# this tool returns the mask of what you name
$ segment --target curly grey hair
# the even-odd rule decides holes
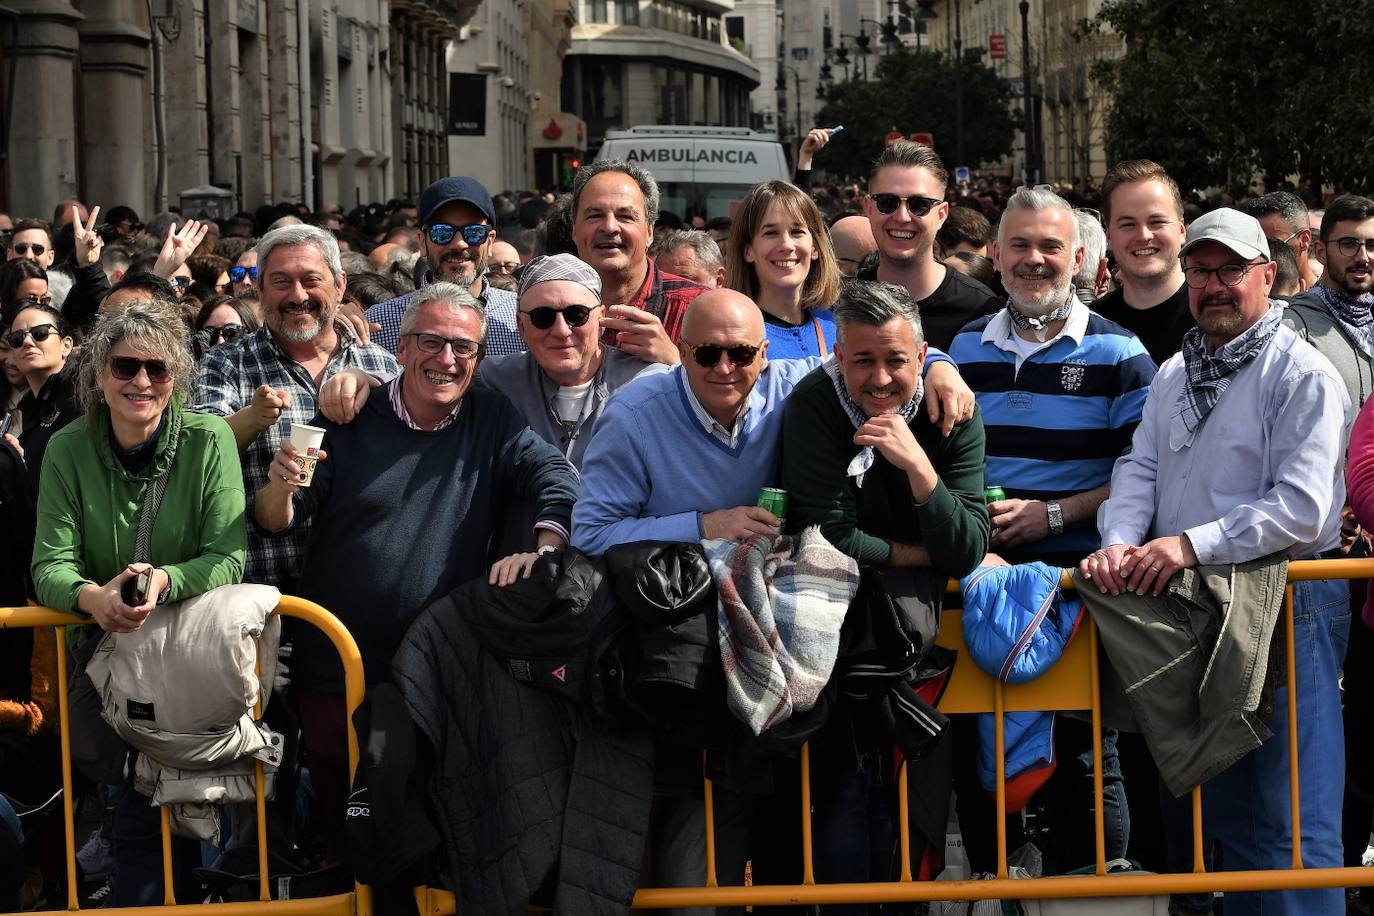
[[[265,272],[270,254],[277,247],[310,244],[317,247],[328,266],[335,281],[339,281],[342,271],[340,251],[337,242],[331,233],[316,226],[303,225],[288,225],[273,229],[264,235],[256,245],[259,275]]]
[[[79,402],[88,414],[104,402],[102,385],[113,348],[124,340],[147,357],[164,361],[171,372],[175,391],[188,392],[197,369],[188,347],[188,332],[177,306],[159,300],[140,299],[101,313],[83,342],[77,370],[76,385]]]

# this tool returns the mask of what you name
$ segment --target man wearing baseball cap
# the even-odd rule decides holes
[[[420,252],[428,265],[421,279],[421,285],[439,281],[458,283],[484,304],[488,320],[484,355],[495,356],[521,352],[524,348],[516,323],[516,295],[490,286],[486,277],[488,260],[496,237],[494,208],[488,190],[474,178],[463,176],[449,176],[436,181],[424,190],[418,202]],[[394,354],[397,350],[399,328],[411,293],[374,305],[366,314],[367,320],[380,326],[370,339]]]
[[[1254,218],[1225,207],[1201,217],[1189,227],[1180,257],[1196,327],[1185,334],[1181,352],[1166,361],[1155,378],[1130,450],[1114,467],[1110,496],[1097,515],[1104,547],[1083,560],[1079,572],[1103,592],[1160,595],[1176,573],[1189,567],[1238,564],[1263,558],[1312,559],[1332,554],[1340,544],[1340,510],[1346,498],[1341,459],[1352,407],[1345,388],[1329,361],[1282,322],[1283,304],[1267,298],[1275,272],[1263,230]],[[1203,786],[1204,824],[1211,840],[1223,842],[1225,869],[1288,868],[1291,862],[1287,702],[1297,702],[1302,851],[1306,868],[1342,866],[1340,829],[1344,760],[1338,680],[1349,621],[1346,581],[1297,582],[1294,587],[1297,698],[1278,688],[1272,714],[1264,723],[1273,734]],[[1227,894],[1227,913],[1340,913],[1344,893],[1336,889]],[[1171,830],[1170,865],[1186,871],[1192,858],[1187,821]],[[1178,900],[1183,912],[1210,912],[1210,894],[1204,900]]]

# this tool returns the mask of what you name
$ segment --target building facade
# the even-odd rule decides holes
[[[735,10],[735,0],[578,0],[578,20],[564,65],[562,87],[563,109],[578,113],[586,123],[589,150],[596,150],[608,129],[658,124],[750,126],[750,93],[760,86],[760,70],[751,60],[727,42],[721,17]]]
[[[481,0],[157,0],[10,0],[16,31],[13,98],[0,204],[9,213],[48,217],[55,202],[68,196],[103,205],[126,204],[145,214],[179,202],[182,190],[210,186],[226,189],[230,212],[284,201],[344,206],[413,195],[448,169],[444,45],[472,15]],[[0,80],[11,70],[0,61]]]
[[[1096,15],[1102,5],[1101,0],[1043,0],[1044,12],[1040,37],[1044,63],[1043,151],[1047,178],[1053,181],[1071,182],[1076,178],[1101,180],[1111,163],[1106,158],[1104,128],[1109,94],[1092,79],[1092,66],[1096,61],[1118,57],[1124,53],[1124,41],[1118,34],[1110,32],[1082,32],[1080,24]]]

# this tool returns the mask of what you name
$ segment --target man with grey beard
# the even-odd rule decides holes
[[[968,324],[955,338],[949,352],[974,393],[986,431],[986,484],[1003,488],[1006,498],[989,503],[992,525],[990,549],[1012,562],[1042,561],[1068,567],[1100,547],[1096,511],[1108,494],[1113,463],[1128,448],[1156,370],[1142,342],[1127,330],[1093,313],[1073,295],[1073,280],[1083,267],[1084,249],[1073,210],[1061,197],[1047,191],[1024,189],[1010,197],[991,253],[1010,297],[1004,309]],[[1092,739],[1090,728],[1062,719],[1056,725],[1055,744],[1059,767],[1038,795],[1053,826],[1045,863],[1047,873],[1093,860],[1093,824],[1090,768],[1081,766]],[[992,808],[975,785],[957,789],[966,845],[974,871],[991,871],[996,854],[985,839],[996,835],[986,820]],[[1102,743],[1107,858],[1125,854],[1128,818],[1112,733]],[[1153,786],[1145,790],[1153,802]]]

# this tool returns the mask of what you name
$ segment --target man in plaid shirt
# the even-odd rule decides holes
[[[488,262],[496,239],[494,210],[491,198],[485,187],[474,178],[450,175],[435,182],[425,189],[420,198],[418,208],[420,250],[428,266],[419,285],[442,281],[457,283],[483,303],[487,327],[483,356],[500,356],[523,352],[526,347],[518,331],[516,293],[491,286],[486,279]],[[413,292],[376,304],[366,312],[367,320],[380,327],[372,336],[372,341],[394,355],[397,351],[400,326]]]
[[[706,287],[660,270],[647,254],[659,208],[659,189],[653,176],[640,167],[618,160],[601,160],[582,167],[573,181],[573,237],[580,258],[597,270],[603,284],[603,302],[608,304],[602,321],[603,341],[651,363],[677,364],[679,360],[676,344],[687,307]]]
[[[310,423],[317,413],[319,385],[344,368],[394,376],[400,370],[393,356],[377,345],[360,343],[337,312],[345,284],[337,242],[329,232],[304,224],[269,231],[256,246],[264,325],[255,332],[212,349],[203,363],[192,396],[192,409],[226,417],[240,448],[246,492],[254,493],[268,482],[268,469],[280,443],[289,438],[291,423]],[[292,591],[309,532],[308,523],[284,538],[265,539],[250,525],[244,580]]]

